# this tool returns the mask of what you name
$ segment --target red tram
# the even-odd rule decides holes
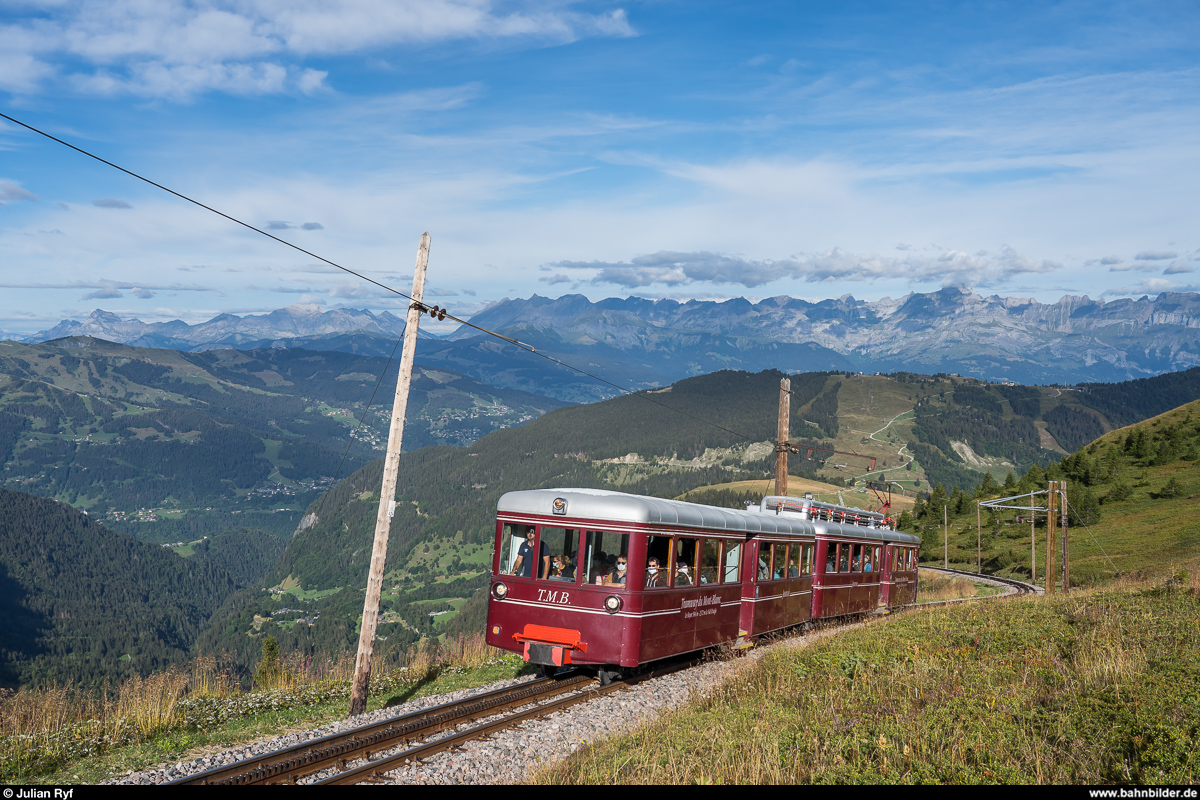
[[[743,644],[753,637],[808,621],[907,605],[915,601],[918,537],[893,530],[883,514],[790,497],[766,496],[758,507],[736,510],[602,490],[550,489],[507,493],[499,500],[486,641],[494,646],[522,653],[527,661],[549,668],[571,664],[598,667],[603,680],[609,673],[723,643]]]

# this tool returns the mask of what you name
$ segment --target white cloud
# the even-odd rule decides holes
[[[269,62],[243,63],[166,64],[159,61],[129,65],[125,74],[104,69],[91,74],[74,75],[71,82],[81,91],[105,95],[127,94],[165,98],[182,101],[201,93],[214,90],[242,96],[250,96],[284,92],[295,89],[309,93],[320,87],[324,74]]]
[[[83,295],[81,299],[85,300],[94,299],[111,299],[125,297],[122,292],[114,288],[107,288],[94,291],[90,293]]]
[[[365,283],[342,283],[331,288],[328,293],[329,297],[341,299],[366,300],[395,299],[399,296],[373,285]]]
[[[1179,284],[1159,278],[1149,278],[1135,285],[1119,287],[1107,290],[1101,293],[1102,297],[1115,296],[1113,297],[1151,295],[1155,295],[1167,292],[1193,292],[1200,291],[1200,285],[1194,284],[1189,285]]]
[[[1162,274],[1167,275],[1193,273],[1195,269],[1190,263],[1181,260],[1177,260],[1164,269]]]
[[[292,91],[311,93],[323,88],[327,73],[294,64],[305,57],[340,55],[380,48],[462,40],[522,40],[563,43],[591,36],[620,37],[635,35],[623,10],[587,15],[562,6],[522,3],[515,6],[482,0],[162,0],[112,0],[102,3],[71,0],[37,8],[28,14],[10,13],[7,24],[0,25],[0,87],[16,92],[34,92],[54,74],[67,74],[80,91],[184,99],[210,90],[247,95]]]
[[[925,255],[912,254],[901,259],[872,253],[854,253],[836,247],[825,252],[775,260],[755,260],[709,252],[684,253],[665,251],[633,258],[628,262],[553,262],[542,269],[593,270],[591,284],[613,284],[631,289],[657,284],[679,286],[702,282],[717,284],[738,284],[750,288],[785,279],[799,279],[808,282],[867,281],[898,278],[910,284],[933,283],[943,286],[987,286],[1003,283],[1020,274],[1050,272],[1062,266],[1049,260],[1040,261],[1023,256],[1007,245],[1002,245],[998,255],[992,256],[985,251],[972,255],[951,249]],[[570,281],[564,273],[540,280],[552,284]]]

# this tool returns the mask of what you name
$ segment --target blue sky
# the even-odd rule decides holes
[[[1051,302],[1066,293],[1108,298],[1198,289],[1200,164],[1200,9],[1193,3],[623,3],[146,1],[28,3],[0,0],[0,110],[329,258],[407,291],[418,237],[428,229],[433,238],[427,297],[464,316],[503,296],[582,294],[686,298],[892,296],[954,285]],[[99,307],[147,321],[262,312],[295,303],[397,309],[382,292],[14,126],[0,125],[0,331],[27,334]]]

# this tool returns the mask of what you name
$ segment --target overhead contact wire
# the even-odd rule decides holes
[[[320,261],[398,296],[416,303],[424,311],[429,311],[430,307],[413,299],[410,295],[366,276],[181,193],[174,190],[17,119],[0,112],[0,117],[110,167],[243,227]],[[541,352],[529,344],[477,325],[440,310],[438,319],[448,318],[460,324],[514,344],[535,355],[616,389],[624,394],[640,397],[661,407],[736,436],[747,441],[752,441],[756,438],[730,429],[668,405],[648,396],[642,392],[630,389]]]

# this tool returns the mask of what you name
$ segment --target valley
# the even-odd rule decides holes
[[[301,511],[341,476],[383,454],[396,370],[379,379],[388,361],[384,358],[293,350],[183,352],[132,347],[88,338],[73,338],[35,345],[0,342],[0,455],[4,487],[68,502],[112,526],[149,541],[167,542],[247,526],[289,535],[299,521]],[[494,389],[443,369],[421,369],[415,378],[404,447],[414,449],[433,444],[466,445],[490,431],[527,422],[562,402],[509,389]]]
[[[86,338],[0,347],[0,447],[7,489],[66,502],[100,524],[162,546],[164,555],[222,576],[224,592],[173,652],[226,653],[239,670],[249,670],[268,635],[287,653],[340,653],[355,647],[380,480],[382,435],[392,391],[386,376],[362,428],[355,428],[387,359],[300,349],[178,351],[137,348]],[[593,487],[739,507],[770,492],[778,386],[783,372],[720,371],[596,403],[573,405],[517,390],[490,387],[445,369],[422,366],[414,382],[386,569],[377,655],[382,665],[399,664],[418,641],[475,632],[482,624],[496,502],[508,490],[557,486]],[[809,372],[792,375],[792,492],[812,491],[821,499],[872,509],[881,499],[865,483],[886,479],[892,487],[892,513],[908,526],[928,526],[931,503],[952,502],[1054,467],[1067,451],[1121,426],[1200,397],[1200,368],[1122,383],[1056,387],[992,384],[950,374]],[[26,650],[11,654],[10,682],[44,674],[33,635]],[[48,590],[31,578],[11,594],[17,607]],[[64,671],[86,681],[98,675],[89,661]],[[998,567],[1021,568],[1016,555]],[[68,635],[47,629],[48,642]],[[129,664],[142,663],[133,644]]]

